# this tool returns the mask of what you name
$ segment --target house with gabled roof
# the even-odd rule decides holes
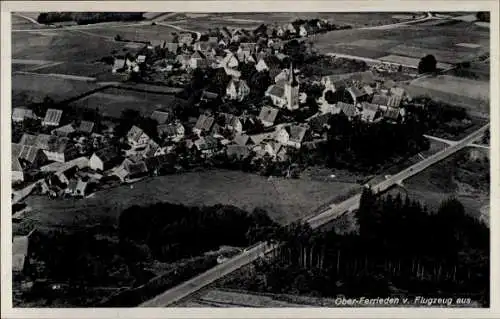
[[[195,141],[194,141],[193,145],[197,151],[199,151],[202,155],[203,156],[208,156],[212,155],[217,151],[218,147],[219,144],[217,139],[212,136],[204,136],[206,137],[201,137]]]
[[[239,64],[239,61],[236,55],[229,51],[227,51],[226,54],[223,59],[221,65],[222,67],[226,67],[231,69],[235,69],[238,68]]]
[[[179,122],[178,121],[174,123],[164,124],[162,124],[157,126],[158,136],[164,140],[175,142],[177,142],[181,140],[185,135],[185,129],[183,125]]]
[[[387,95],[375,94],[372,99],[371,103],[374,104],[381,106],[387,106],[388,102],[389,102],[389,98]]]
[[[90,121],[86,121],[82,120],[76,130],[77,130],[77,132],[86,134],[90,134],[92,133],[94,129],[95,123]]]
[[[132,126],[132,127],[127,134],[127,140],[129,144],[133,147],[137,147],[142,145],[146,145],[149,142],[150,138],[142,129],[137,126]]]
[[[230,80],[226,89],[226,97],[231,100],[235,100],[242,101],[249,95],[250,91],[250,89],[245,80],[242,80],[234,78]]]
[[[295,125],[291,124],[293,125],[288,125],[281,128],[276,132],[275,140],[281,143],[281,144],[293,147],[299,149],[307,133],[308,127],[301,125]]]
[[[205,54],[200,51],[196,51],[191,55],[190,60],[190,64],[189,64],[191,69],[202,68],[207,66],[208,65],[207,60],[207,56],[206,58]]]
[[[15,122],[22,122],[26,119],[32,119],[36,118],[36,116],[33,112],[32,110],[25,108],[21,108],[17,107],[12,110],[12,120]]]
[[[212,127],[213,126],[215,122],[215,118],[211,115],[201,114],[198,119],[193,129],[193,133],[200,135],[202,131],[203,132],[207,132],[211,131]]]
[[[50,134],[55,135],[61,137],[67,137],[71,134],[75,132],[76,132],[76,130],[73,124],[72,123],[68,124],[52,130]]]
[[[363,102],[362,105],[361,120],[362,120],[369,123],[373,122],[377,117],[379,113],[379,106],[376,104],[369,103],[367,102]]]
[[[180,64],[181,65],[181,69],[186,69],[190,67],[191,61],[191,56],[186,54],[179,54],[178,56],[177,54],[176,62]]]
[[[148,171],[145,161],[141,160],[133,161],[127,158],[122,163],[115,171],[114,174],[118,177],[124,182],[143,177],[147,175]]]
[[[25,181],[24,180],[24,171],[19,159],[16,156],[17,151],[12,148],[11,167],[11,175],[12,183]]]
[[[299,84],[296,78],[295,73],[293,70],[293,65],[290,66],[289,79],[286,81],[280,82],[276,84],[269,86],[264,95],[270,97],[274,105],[281,108],[286,108],[290,110],[294,110],[298,109],[299,105]]]
[[[346,92],[350,94],[352,100],[351,102],[356,105],[356,104],[361,103],[361,102],[366,100],[368,96],[364,90],[359,89],[356,87],[348,87],[346,90]]]
[[[276,108],[269,106],[263,106],[260,112],[258,117],[264,126],[265,127],[269,127],[273,126],[278,114],[279,110]]]
[[[99,150],[93,153],[89,160],[89,167],[94,170],[101,171],[105,171],[110,169],[114,167],[119,164],[122,159],[117,149],[113,147],[108,147]]]
[[[242,123],[238,117],[232,114],[224,113],[219,113],[217,119],[216,123],[222,127],[223,128],[229,130],[233,132],[242,132],[243,128],[243,127]]]
[[[157,110],[153,111],[150,117],[152,119],[156,121],[160,125],[165,123],[171,119],[172,118],[172,114],[170,112],[162,110]]]
[[[12,143],[11,146],[12,156],[12,160],[16,159],[19,163],[23,169],[37,168],[47,161],[47,157],[41,149],[34,146]]]
[[[172,53],[177,54],[178,49],[179,47],[178,43],[168,42],[167,41],[164,45],[164,48],[168,50],[168,51]]]
[[[274,55],[266,55],[262,57],[261,57],[255,66],[256,70],[259,72],[269,71],[275,69],[279,70],[278,73],[281,71],[281,61]]]
[[[42,123],[43,126],[59,126],[62,117],[63,111],[58,109],[53,109],[49,108],[47,111]]]
[[[346,103],[342,102],[338,102],[337,104],[337,108],[340,108],[340,111],[346,116],[350,119],[351,119],[359,115],[359,112],[357,108],[354,104]]]
[[[389,121],[390,122],[395,123],[399,122],[402,118],[404,113],[404,109],[394,108],[396,107],[390,107],[388,106],[383,113],[383,117]]]
[[[245,134],[237,133],[234,137],[232,142],[237,145],[242,146],[247,146],[252,144],[252,142],[249,135]]]

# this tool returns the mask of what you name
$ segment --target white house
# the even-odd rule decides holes
[[[115,166],[120,157],[117,151],[113,148],[106,148],[97,151],[93,153],[89,160],[89,167],[94,170],[101,171],[105,171]]]
[[[299,35],[302,37],[306,37],[308,34],[307,29],[303,26],[305,25],[301,25],[299,28]]]
[[[32,110],[24,108],[14,108],[12,112],[12,120],[15,122],[21,122],[25,120],[23,119],[30,118],[34,118],[36,117],[32,111]]]
[[[241,101],[250,93],[250,89],[247,84],[246,81],[242,80],[231,79],[226,89],[226,95],[228,99]]]

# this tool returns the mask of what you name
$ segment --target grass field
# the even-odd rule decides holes
[[[445,75],[438,75],[440,76],[417,79],[405,87],[411,96],[427,96],[438,101],[467,108],[472,115],[481,116],[489,116],[489,82],[476,80],[460,77]]]
[[[139,111],[143,115],[148,116],[155,110],[162,107],[168,107],[169,102],[174,99],[174,95],[147,93],[115,88],[109,88],[90,95],[71,103],[73,105],[84,107],[93,108],[98,107],[101,113],[105,116],[118,118],[123,110],[128,109],[133,109]]]
[[[113,50],[121,51],[124,47],[124,44],[98,37],[74,31],[57,30],[49,32],[12,32],[12,59],[31,59],[46,60],[60,62],[70,62],[75,63],[92,62],[105,56],[109,56]]]
[[[409,57],[420,58],[427,54],[434,54],[439,62],[450,63],[457,63],[483,54],[489,50],[489,32],[473,24],[465,22],[459,22],[452,25],[423,26],[416,24],[381,30],[355,29],[330,32],[312,37],[316,48],[323,53],[338,53],[371,58],[377,58],[392,54]],[[469,47],[457,46],[462,43],[470,44]]]
[[[120,35],[122,38],[133,41],[167,40],[173,39],[171,33],[176,31],[176,30],[167,26],[157,25],[141,25],[139,26],[123,26],[95,28],[91,30],[91,33],[114,38],[116,35]]]
[[[79,95],[92,90],[98,87],[97,85],[89,82],[65,79],[38,74],[14,74],[12,77],[12,103],[13,107],[26,105],[27,103],[34,102],[40,102],[47,96],[57,101],[62,101]]]
[[[329,183],[277,178],[270,180],[261,176],[234,171],[209,171],[205,172],[190,173],[152,178],[141,181],[130,186],[122,186],[96,193],[93,197],[81,200],[51,200],[44,196],[32,196],[27,199],[27,204],[33,208],[33,215],[29,218],[37,220],[40,224],[49,226],[66,225],[88,225],[104,222],[112,222],[123,209],[132,205],[144,205],[164,201],[196,206],[220,204],[234,205],[246,210],[250,210],[259,207],[267,210],[272,218],[281,223],[287,223],[307,215],[316,207],[347,190],[354,185],[343,183]]]
[[[49,73],[60,74],[64,74],[81,76],[90,77],[95,77],[102,74],[111,72],[111,66],[107,65],[103,63],[64,63],[54,65],[50,65],[46,67],[37,68],[36,73],[49,74]]]

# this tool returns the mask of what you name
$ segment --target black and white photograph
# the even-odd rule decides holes
[[[491,308],[490,227],[491,153],[490,60],[499,56],[491,51],[493,11],[433,11],[432,3],[424,10],[354,10],[356,6],[328,11],[288,11],[283,1],[281,11],[177,11],[159,12],[80,10],[10,11],[10,74],[10,98],[1,105],[11,136],[3,135],[2,157],[11,158],[1,182],[11,195],[3,202],[2,218],[9,222],[11,253],[11,308],[334,308]]]

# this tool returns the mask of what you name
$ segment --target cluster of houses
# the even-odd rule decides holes
[[[410,97],[403,88],[399,87],[394,81],[377,78],[372,71],[345,74],[325,76],[321,79],[321,83],[324,88],[322,95],[319,99],[320,111],[324,115],[343,113],[351,120],[359,117],[362,121],[370,123],[379,121],[384,119],[392,123],[398,123],[404,121],[406,113],[403,102]]]

